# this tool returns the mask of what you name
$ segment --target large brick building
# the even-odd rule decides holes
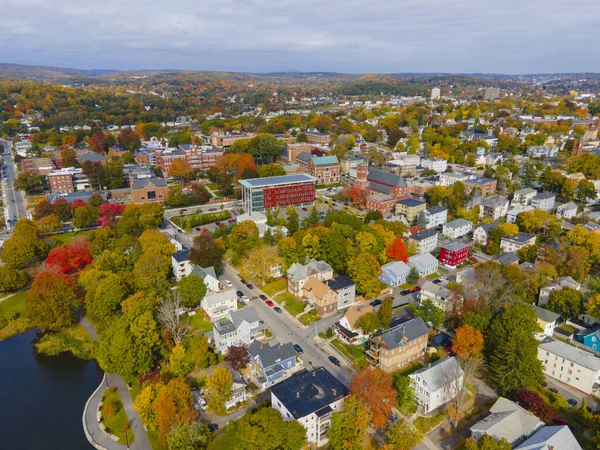
[[[185,152],[177,148],[167,148],[159,152],[156,152],[156,163],[158,167],[162,170],[163,174],[168,174],[169,169],[171,165],[176,159],[180,159],[187,160],[187,156]]]
[[[328,134],[322,133],[315,129],[311,129],[306,131],[305,133],[310,144],[329,145],[332,137]]]
[[[53,172],[46,174],[48,179],[51,192],[72,193],[76,191],[83,190],[91,188],[88,177],[83,174],[83,169],[70,167],[52,171]]]
[[[54,170],[61,167],[57,163],[56,158],[50,157],[46,158],[38,158],[24,159],[21,161],[21,165],[23,172],[28,173],[40,175],[46,175],[50,173]],[[62,160],[59,157],[58,160]]]
[[[205,171],[215,166],[216,159],[224,154],[224,150],[215,147],[210,145],[205,145],[185,144],[179,146],[179,149],[185,153],[185,156],[189,164],[192,169]]]
[[[336,156],[318,156],[312,155],[306,152],[302,152],[296,157],[295,162],[298,164],[300,172],[307,173],[317,178],[317,185],[338,183],[340,180],[340,168],[338,160]]]
[[[130,188],[131,196],[131,201],[134,203],[143,203],[154,202],[163,203],[167,201],[169,196],[169,192],[168,187],[164,178],[159,178],[154,177],[150,178],[144,178],[132,180]]]
[[[283,207],[291,205],[299,206],[310,205],[314,203],[315,199],[315,188],[317,179],[310,174],[300,174],[241,180],[239,182],[242,188],[242,200],[245,211],[249,213],[261,211],[279,206]]]
[[[461,241],[452,241],[446,244],[442,244],[440,247],[439,262],[447,266],[455,267],[467,260],[469,255],[469,244]]]
[[[232,145],[237,139],[251,138],[257,135],[254,133],[238,132],[228,133],[230,132],[222,133],[218,132],[214,132],[211,136],[211,142],[213,146],[218,147],[228,147]]]

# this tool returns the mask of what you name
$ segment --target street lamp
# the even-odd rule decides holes
[[[129,450],[130,446],[129,448],[128,435],[128,431],[130,428],[129,422],[127,422],[123,425],[123,429],[125,433],[126,441],[126,448]]]

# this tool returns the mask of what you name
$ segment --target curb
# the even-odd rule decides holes
[[[104,385],[106,378],[106,373],[104,373],[103,377],[99,385],[91,395],[88,399],[86,403],[83,411],[82,420],[84,432],[90,444],[96,448],[100,450],[110,450],[105,447],[95,442],[92,435],[87,428],[86,415],[89,405],[92,399]]]

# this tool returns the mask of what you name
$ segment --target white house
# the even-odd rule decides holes
[[[531,204],[531,200],[537,195],[537,191],[531,188],[525,188],[514,192],[511,202],[511,206],[515,207],[516,206],[527,206]]]
[[[195,264],[190,274],[190,275],[195,276],[202,278],[206,286],[209,291],[217,292],[221,289],[221,285],[218,279],[215,271],[213,267],[202,268]]]
[[[480,216],[484,219],[489,219],[496,220],[502,217],[506,216],[508,209],[509,203],[507,199],[501,197],[498,197],[485,200],[479,205],[480,209]]]
[[[550,211],[554,208],[556,195],[548,192],[541,192],[531,199],[531,207],[541,209],[545,211]]]
[[[501,239],[500,246],[505,252],[516,252],[521,249],[535,244],[536,240],[536,235],[528,235],[523,233],[519,233],[515,235],[510,237],[506,236]]]
[[[429,169],[439,173],[445,172],[447,170],[448,164],[447,160],[440,158],[421,158],[421,166],[425,169]]]
[[[225,354],[230,346],[235,346],[248,345],[255,339],[262,334],[263,330],[260,319],[254,307],[250,306],[240,310],[231,311],[227,316],[213,323],[213,331],[206,334],[213,339],[215,345],[219,352]]]
[[[423,253],[412,256],[408,260],[408,265],[411,269],[414,268],[418,271],[421,277],[425,277],[432,274],[437,272],[438,268],[439,262],[434,256],[429,253]]]
[[[184,249],[186,250],[181,250],[171,255],[172,267],[173,273],[176,280],[180,280],[181,278],[190,274],[194,266],[189,259],[189,249]]]
[[[425,210],[420,213],[424,218],[425,224],[425,228],[430,229],[445,224],[447,221],[448,209],[441,206],[435,206]]]
[[[201,302],[201,306],[204,311],[213,322],[227,315],[232,311],[237,310],[237,295],[235,289],[228,289],[220,292],[210,292],[205,295]]]
[[[440,174],[438,184],[444,186],[448,187],[453,185],[458,182],[463,182],[467,181],[472,178],[472,175],[467,174],[459,172],[446,172]]]
[[[574,202],[567,202],[569,203],[562,204],[557,207],[556,212],[556,216],[560,218],[570,219],[576,215],[578,207],[577,206]]]
[[[381,273],[378,279],[385,284],[391,287],[397,287],[407,282],[407,278],[411,271],[411,267],[402,261],[394,261],[381,266]]]
[[[462,297],[450,290],[444,287],[440,284],[436,284],[430,281],[426,281],[422,287],[420,301],[421,305],[426,300],[431,300],[434,305],[444,311],[452,311],[456,303],[462,303]]]
[[[546,426],[542,428],[519,446],[515,450],[582,450],[582,448],[567,425],[560,426]]]
[[[267,219],[266,215],[260,212],[253,212],[251,213],[245,213],[240,215],[236,217],[237,221],[237,223],[241,223],[245,221],[251,221],[257,224],[265,224],[267,223]]]
[[[349,389],[322,366],[311,371],[296,374],[271,388],[271,406],[279,412],[285,421],[290,421],[294,420],[301,424],[306,430],[306,438],[309,443],[320,447],[328,442],[327,431],[331,426],[331,415],[335,412],[340,411],[344,400],[348,396]]]
[[[467,234],[472,230],[473,226],[472,222],[465,219],[459,218],[443,225],[442,234],[451,238],[456,239],[463,236]]]
[[[454,357],[448,357],[437,361],[409,375],[414,392],[416,402],[422,409],[424,413],[429,413],[444,405],[457,396],[461,390],[464,376],[464,372],[457,361]]]
[[[438,243],[438,232],[433,229],[428,229],[414,234],[409,237],[409,241],[416,243],[418,253],[428,253],[433,251],[437,247]]]
[[[531,206],[516,206],[510,209],[509,209],[507,213],[507,217],[506,221],[512,223],[516,223],[516,219],[518,215],[519,214],[523,212],[533,211],[535,209]]]
[[[548,336],[552,336],[559,320],[561,316],[558,314],[538,306],[532,305],[534,307],[538,324],[542,330],[541,335]]]
[[[482,224],[475,228],[473,232],[473,240],[478,243],[485,246],[489,242],[490,234],[497,226],[501,225],[499,221],[495,221],[486,224]]]
[[[592,393],[594,387],[600,380],[600,358],[589,352],[550,337],[546,337],[540,343],[538,349],[538,359],[542,362],[543,370],[546,375],[564,383],[588,395]]]
[[[565,277],[560,277],[556,280],[550,284],[541,288],[538,299],[538,305],[542,306],[547,303],[550,295],[552,291],[561,290],[567,288],[572,289],[578,291],[581,289],[581,284],[569,276]]]

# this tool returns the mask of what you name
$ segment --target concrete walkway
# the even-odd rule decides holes
[[[106,373],[100,385],[88,400],[85,406],[82,419],[85,434],[91,444],[98,449],[113,450],[125,450],[126,446],[118,443],[113,440],[100,428],[98,410],[103,394],[108,387],[115,387],[118,393],[124,409],[129,419],[130,426],[135,438],[133,443],[129,448],[136,450],[152,450],[145,430],[135,408],[125,380],[120,375]],[[95,328],[86,317],[82,317],[81,323],[93,339],[97,341],[97,334]]]

